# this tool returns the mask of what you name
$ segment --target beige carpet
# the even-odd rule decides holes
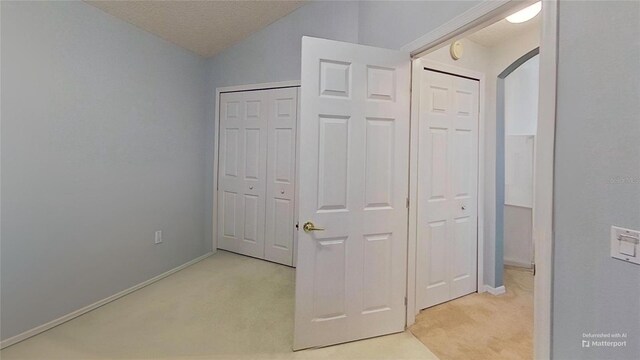
[[[142,289],[50,330],[0,351],[1,360],[20,359],[437,359],[430,351],[408,332],[397,334],[320,349],[292,352],[294,296],[294,269],[287,267],[222,251],[213,256]]]
[[[505,286],[507,290],[505,294],[498,296],[491,295],[487,293],[473,294],[423,310],[418,316],[415,324],[410,328],[411,332],[442,360],[475,359],[473,360],[528,359],[533,359],[533,277],[531,271],[507,267],[505,271]]]

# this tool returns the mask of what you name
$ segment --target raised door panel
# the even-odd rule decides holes
[[[319,61],[320,66],[319,89],[320,96],[327,97],[332,97],[349,98],[351,91],[351,64],[347,62],[327,60],[324,59]]]
[[[448,130],[443,128],[434,128],[432,127],[427,129],[424,137],[426,150],[420,161],[425,164],[425,175],[423,179],[426,186],[425,190],[427,203],[428,206],[435,206],[448,200],[448,188],[450,179],[448,178],[449,168],[449,138]],[[447,213],[438,212],[446,216]]]
[[[261,129],[259,128],[245,128],[245,151],[244,168],[245,180],[259,181],[260,179],[261,166],[260,162],[261,158],[261,143],[260,135]]]
[[[426,225],[425,240],[425,246],[420,248],[420,258],[423,262],[426,272],[424,280],[419,283],[420,287],[416,290],[424,292],[420,303],[421,307],[428,307],[442,302],[448,300],[449,294],[449,281],[448,236],[449,230],[448,221],[432,221]]]
[[[392,234],[370,234],[364,236],[363,271],[363,298],[362,315],[371,315],[382,312],[390,311],[392,302],[392,271],[393,265],[392,261],[393,243]]]
[[[453,230],[451,245],[451,253],[448,257],[450,266],[450,299],[456,298],[470,293],[475,291],[477,286],[476,271],[477,256],[476,258],[477,242],[474,236],[476,224],[473,217],[469,216],[465,216],[456,219],[452,222]]]
[[[332,238],[334,239],[319,240],[316,245],[317,249],[313,264],[314,268],[314,272],[317,276],[314,279],[313,300],[313,321],[321,324],[322,322],[333,323],[337,320],[344,319],[347,317],[346,289],[347,283],[346,275],[347,269],[346,244],[347,238]]]
[[[271,209],[270,213],[273,229],[273,241],[268,243],[268,246],[276,249],[271,249],[267,252],[266,257],[269,260],[280,262],[286,265],[291,265],[292,256],[293,240],[294,224],[293,222],[294,216],[293,212],[294,208],[293,200],[279,198],[275,197],[272,202],[273,206]],[[273,250],[281,250],[286,257],[281,260],[283,261],[277,261],[273,254]]]
[[[274,158],[274,176],[271,180],[280,184],[285,184],[289,185],[294,183],[295,154],[290,150],[295,148],[295,129],[291,128],[285,128],[279,127],[274,130],[273,138],[275,151]]]
[[[236,222],[237,223],[236,215],[237,203],[236,205],[237,197],[237,193],[232,192],[228,191],[224,191],[220,199],[222,211],[221,210],[222,222],[221,221],[222,229],[222,235],[228,238],[235,239],[237,236]]]
[[[370,65],[367,68],[367,97],[369,100],[394,101],[396,94],[396,72],[394,68],[388,68]]]
[[[319,117],[318,148],[319,159],[317,172],[318,176],[317,207],[318,211],[325,212],[348,211],[348,205],[349,165],[349,152],[350,148],[349,141],[349,116],[329,116],[323,115]]]
[[[222,166],[224,175],[228,177],[238,178],[238,135],[240,131],[239,128],[229,127],[224,129],[224,139],[222,142],[224,145],[224,161]]]
[[[366,126],[365,185],[364,183],[365,194],[365,210],[373,210],[382,208],[389,209],[392,207],[394,175],[392,171],[395,161],[394,154],[395,140],[394,133],[395,121],[392,119],[376,118],[368,118]]]
[[[256,244],[259,239],[261,230],[259,227],[260,223],[260,216],[259,212],[260,204],[260,199],[256,195],[245,194],[243,199],[244,203],[244,218],[243,241],[248,242],[252,244]]]

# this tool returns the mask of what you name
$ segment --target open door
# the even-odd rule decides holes
[[[410,105],[410,58],[408,53],[340,42],[304,37],[302,41],[301,112],[299,128],[300,159],[299,174],[299,235],[297,268],[294,349],[323,346],[403,331],[405,326],[405,313],[407,242]]]

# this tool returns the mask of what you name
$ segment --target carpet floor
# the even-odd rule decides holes
[[[498,296],[487,293],[475,293],[421,311],[410,331],[442,360],[472,360],[533,359],[533,276],[530,270],[508,267],[504,269],[506,293]]]
[[[4,360],[19,359],[222,359],[438,359],[408,331],[401,333],[329,347],[295,352],[291,351],[293,334],[295,269],[288,267],[223,251],[219,251],[210,257],[157,282],[47,331],[0,351],[0,358]]]

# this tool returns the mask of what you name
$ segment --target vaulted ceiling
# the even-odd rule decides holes
[[[103,1],[84,0],[88,3],[108,13],[169,41],[205,57],[210,57],[288,14],[304,4],[304,1],[276,1],[270,0],[256,1]]]

